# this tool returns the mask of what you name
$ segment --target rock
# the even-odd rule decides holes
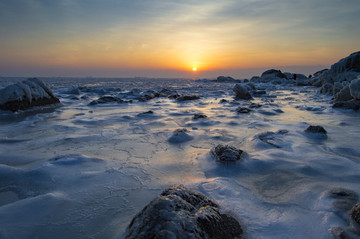
[[[235,110],[239,113],[250,113],[252,110],[248,108],[244,107],[240,107]]]
[[[332,65],[330,70],[334,73],[336,74],[346,72],[344,71],[349,71],[360,72],[360,50],[359,52],[355,52],[349,55],[349,56],[342,59],[336,63]]]
[[[279,70],[271,69],[269,70],[268,70],[262,73],[261,78],[269,77],[274,78],[280,78],[287,79],[287,76]]]
[[[187,101],[200,99],[200,96],[196,95],[179,95],[181,96],[177,96],[176,99],[178,101]]]
[[[342,88],[335,96],[334,100],[335,102],[346,101],[352,100],[353,98],[350,92],[350,87],[348,86],[346,86]]]
[[[204,114],[194,114],[193,119],[201,119],[206,118],[208,117]]]
[[[326,84],[323,84],[320,90],[320,93],[325,94],[332,95],[333,91],[333,86],[334,88],[333,84],[328,83],[324,83]]]
[[[351,216],[354,221],[360,226],[360,203],[357,203],[352,209],[350,213]]]
[[[239,238],[243,233],[241,226],[237,220],[233,216],[219,212],[219,206],[204,195],[194,190],[185,187],[181,185],[166,188],[159,196],[154,199],[140,212],[133,218],[126,230],[125,239],[166,238],[218,238]]]
[[[188,134],[188,130],[185,128],[181,128],[183,129],[177,129],[173,132],[172,136],[168,139],[169,142],[174,144],[179,143],[183,143],[192,140],[193,138],[192,136]]]
[[[232,146],[226,145],[222,145],[220,144],[218,145],[212,149],[212,153],[216,158],[216,159],[220,161],[233,162],[241,159],[241,158],[243,151]]]
[[[235,92],[235,97],[239,99],[249,100],[252,99],[252,98],[247,88],[247,87],[244,86],[240,84],[236,84],[233,88],[234,94]]]
[[[350,92],[351,96],[355,99],[360,99],[360,76],[358,76],[357,79],[353,80],[350,84],[349,86],[350,90]]]
[[[327,131],[321,126],[314,126],[310,125],[305,131],[305,132],[310,133],[314,133],[327,134]]]
[[[262,107],[262,105],[257,103],[252,103],[248,106],[251,108],[258,108]]]
[[[117,97],[109,96],[103,96],[98,99],[90,102],[89,104],[91,105],[102,104],[113,102],[120,103],[125,103],[125,101]]]
[[[353,100],[345,101],[338,101],[333,104],[333,108],[341,108],[346,109],[359,110],[360,108],[360,100],[352,99]]]
[[[252,95],[256,96],[260,96],[266,94],[266,91],[264,90],[254,90],[253,92],[252,90]]]
[[[61,103],[60,101],[52,92],[44,82],[36,78],[32,78],[6,87],[0,90],[0,109],[3,110],[16,111],[29,109],[33,107],[40,106],[55,104]]]

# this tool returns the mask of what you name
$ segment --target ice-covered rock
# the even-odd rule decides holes
[[[351,94],[353,98],[358,99],[360,98],[360,81],[358,82],[356,78],[358,77],[360,70],[360,52],[356,52],[340,60],[336,63],[331,66],[330,70],[325,70],[321,72],[315,73],[316,77],[312,81],[312,85],[316,86],[321,87],[320,93],[336,95],[339,91],[340,92],[343,87],[347,85],[351,82],[353,82],[354,94],[355,95]],[[343,105],[347,108],[348,102],[343,104],[339,104],[335,107],[341,107]],[[351,92],[351,86],[350,89]]]
[[[354,79],[349,86],[350,90],[350,92],[351,96],[355,99],[360,99],[360,76],[358,76],[357,79]]]
[[[352,219],[360,226],[360,203],[357,203],[352,209],[350,214],[351,214]]]
[[[335,102],[346,101],[352,100],[353,98],[350,92],[350,88],[347,84],[347,86],[343,87],[335,96],[334,100]]]
[[[55,96],[47,85],[42,81],[36,78],[32,78],[6,87],[0,90],[0,110],[9,110],[14,112],[20,110],[25,110],[37,106],[41,106],[60,103],[60,100]]]
[[[255,136],[255,138],[257,138],[264,143],[265,143],[276,148],[281,148],[283,143],[283,142],[279,136],[287,134],[289,132],[286,130],[280,130],[277,132],[273,132],[269,131],[267,132],[261,133]]]
[[[175,130],[172,135],[168,140],[169,142],[174,144],[179,143],[183,143],[192,140],[193,138],[192,136],[188,134],[189,131],[185,128],[180,128]]]
[[[129,239],[150,238],[230,238],[238,238],[242,235],[243,231],[238,221],[230,215],[219,212],[219,206],[201,193],[185,187],[181,185],[166,188],[159,196],[154,199],[140,212],[134,217],[127,228],[125,238]]]
[[[310,125],[305,131],[305,132],[310,133],[314,133],[327,134],[327,131],[321,126],[314,126]]]
[[[235,97],[239,99],[249,100],[252,99],[251,93],[250,95],[248,88],[245,85],[241,84],[236,84],[233,88],[234,94],[235,92]]]
[[[241,159],[241,157],[243,153],[243,151],[234,147],[229,145],[225,145],[219,144],[211,150],[212,154],[214,155],[217,160],[225,162],[225,161],[228,162],[228,161],[233,162]]]
[[[333,108],[341,108],[346,109],[359,110],[360,108],[360,100],[352,99],[353,100],[343,101],[338,101],[333,104]]]

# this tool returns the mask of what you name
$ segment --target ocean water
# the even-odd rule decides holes
[[[248,114],[237,113],[236,108],[249,105],[249,101],[235,100],[232,90],[235,83],[222,83],[204,80],[134,78],[128,79],[70,78],[43,78],[63,104],[54,108],[46,107],[18,113],[0,112],[0,238],[122,238],[125,229],[133,217],[166,187],[176,184],[182,184],[202,192],[220,205],[222,210],[233,214],[244,226],[246,238],[333,238],[332,232],[339,228],[355,230],[348,215],[347,199],[332,197],[329,191],[335,188],[351,190],[360,196],[360,113],[348,110],[332,109],[330,97],[318,93],[318,88],[287,85],[257,84],[257,88],[266,90],[266,94],[250,101],[262,105]],[[228,144],[244,150],[246,154],[240,162],[224,164],[216,161],[210,153],[211,149],[218,144]],[[160,91],[163,87],[187,95],[200,95],[201,99],[181,102],[161,96],[145,102],[137,101],[137,97],[151,90]],[[88,104],[101,96],[116,96],[131,103]],[[327,136],[303,132],[310,125],[321,125],[327,130]],[[23,79],[21,78],[0,78],[0,88]],[[186,134],[174,137],[176,129],[187,129]],[[205,114],[207,118],[193,119],[194,114]]]

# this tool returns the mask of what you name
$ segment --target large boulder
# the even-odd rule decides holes
[[[185,187],[181,185],[166,188],[159,196],[154,199],[140,212],[133,218],[126,230],[125,238],[129,239],[154,238],[206,238],[237,238],[241,236],[243,231],[237,220],[233,217],[227,214],[220,212],[217,204],[201,193]]]
[[[350,88],[348,85],[344,87],[335,95],[335,97],[334,101],[336,102],[343,101],[348,101],[353,99],[353,98],[350,92]]]
[[[360,51],[348,55],[350,56],[347,57],[342,59],[336,63],[332,65],[330,70],[334,73],[336,74],[341,73],[348,71],[360,72]]]
[[[236,84],[233,88],[233,92],[235,93],[235,97],[238,99],[241,99],[248,100],[252,99],[252,97],[248,90],[248,87],[244,86],[246,85],[240,84]]]
[[[0,110],[7,110],[12,111],[25,110],[37,106],[41,106],[60,103],[60,101],[52,92],[48,86],[42,81],[36,78],[31,78],[15,84],[6,87],[0,90]]]

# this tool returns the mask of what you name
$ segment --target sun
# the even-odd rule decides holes
[[[197,68],[195,67],[194,66],[192,70],[195,72],[197,71]]]

